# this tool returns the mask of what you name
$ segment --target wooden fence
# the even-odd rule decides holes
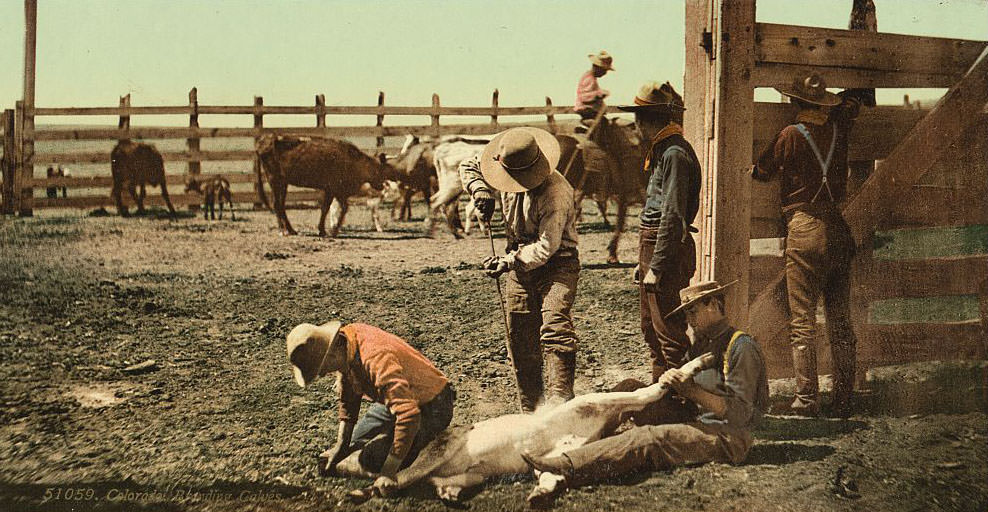
[[[186,148],[181,151],[161,151],[164,162],[184,162],[188,165],[184,174],[166,174],[168,185],[183,185],[187,175],[200,174],[202,162],[251,162],[255,172],[223,173],[232,184],[254,183],[255,191],[234,191],[234,202],[256,202],[258,162],[253,148],[236,150],[202,150],[199,143],[204,139],[255,138],[265,133],[309,135],[341,138],[376,137],[376,146],[362,149],[368,152],[396,152],[398,148],[385,146],[385,138],[411,134],[438,137],[455,134],[492,134],[513,126],[536,126],[554,133],[576,124],[579,119],[570,106],[554,106],[548,96],[544,106],[526,107],[506,107],[498,105],[498,91],[494,91],[491,105],[482,107],[446,107],[441,105],[439,96],[433,94],[431,107],[384,106],[384,92],[379,93],[377,106],[326,106],[324,95],[317,95],[313,106],[266,106],[259,95],[250,106],[210,106],[198,104],[196,89],[191,89],[187,106],[131,106],[129,95],[121,98],[118,107],[37,108],[27,113],[19,104],[11,119],[68,116],[119,116],[118,128],[39,129],[22,133],[23,142],[13,144],[17,147],[47,141],[114,141],[122,139],[186,139]],[[86,208],[112,205],[109,193],[82,195],[74,193],[65,198],[34,197],[33,190],[51,187],[66,187],[70,189],[104,189],[112,185],[109,169],[110,156],[108,149],[102,151],[23,152],[15,160],[21,163],[11,177],[13,189],[23,193],[4,194],[4,207],[28,213],[35,208],[66,207]],[[98,176],[47,177],[35,172],[35,166],[106,163],[106,173]],[[131,125],[130,118],[139,115],[188,115],[188,127],[136,127]],[[199,117],[203,115],[252,115],[254,120],[252,127],[200,127]],[[264,127],[265,117],[275,115],[305,115],[314,117],[311,126]],[[375,126],[333,126],[326,123],[327,116],[376,116]],[[385,116],[428,116],[430,123],[384,126]],[[309,190],[290,190],[289,201],[319,200],[322,194]],[[489,116],[490,122],[460,124],[440,122],[454,117]],[[170,193],[172,202],[177,205],[196,204],[200,199],[198,195]],[[151,204],[162,204],[157,190],[151,190],[147,200]],[[539,118],[505,123],[503,117]]]
[[[873,366],[916,360],[985,357],[988,337],[977,321],[978,284],[988,277],[988,246],[975,240],[988,224],[988,155],[984,150],[988,124],[984,57],[987,42],[762,23],[755,22],[755,0],[686,0],[686,135],[696,148],[705,170],[699,226],[700,277],[742,281],[729,296],[730,314],[758,338],[765,350],[771,378],[792,375],[788,341],[788,313],[781,281],[782,249],[778,183],[757,184],[744,172],[775,133],[793,120],[794,110],[788,105],[764,105],[753,101],[754,88],[789,85],[795,77],[819,72],[831,87],[858,88],[946,87],[952,89],[934,109],[921,110],[890,107],[865,108],[852,133],[849,159],[874,172],[853,184],[855,194],[845,212],[859,245],[852,276],[853,320],[859,339],[859,374]],[[932,233],[959,245],[941,254],[889,249]],[[969,316],[938,315],[922,301],[959,305]],[[829,372],[829,349],[822,335],[818,350],[821,373]],[[928,315],[920,319],[886,314],[911,308]]]

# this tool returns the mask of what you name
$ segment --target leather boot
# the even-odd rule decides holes
[[[548,372],[548,383],[546,397],[547,404],[557,405],[573,398],[574,394],[573,388],[575,376],[576,358],[575,352],[554,352],[546,352],[546,360]]]
[[[833,386],[831,415],[840,418],[848,418],[851,413],[855,371],[855,351],[854,346],[843,346],[835,344],[832,346],[833,372]]]
[[[537,361],[519,357],[515,359],[515,375],[519,393],[520,407],[522,413],[529,413],[534,411],[541,401],[543,396],[542,364],[541,359]]]
[[[792,354],[796,379],[795,398],[791,406],[792,413],[802,416],[815,417],[819,415],[819,394],[815,347],[808,345],[793,345]]]

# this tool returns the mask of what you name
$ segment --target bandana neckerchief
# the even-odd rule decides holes
[[[796,117],[796,123],[806,123],[821,126],[827,122],[829,115],[829,109],[804,109],[799,111]]]
[[[670,122],[657,133],[650,144],[649,150],[645,158],[643,170],[645,173],[649,172],[652,156],[656,145],[673,135],[683,135],[683,129],[681,125],[674,122]]]

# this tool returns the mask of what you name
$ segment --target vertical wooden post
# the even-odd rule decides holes
[[[752,162],[753,112],[753,90],[751,75],[754,69],[755,0],[713,0],[715,20],[710,40],[715,58],[708,66],[708,73],[717,80],[712,105],[713,137],[705,149],[703,167],[707,174],[705,195],[701,197],[704,212],[710,219],[709,225],[701,226],[701,257],[699,279],[715,279],[722,283],[738,280],[738,284],[727,291],[727,315],[735,325],[747,325],[750,239],[750,177],[747,172]]]
[[[550,133],[556,134],[558,130],[556,124],[553,112],[552,111],[552,102],[550,97],[546,96],[545,98],[545,102],[547,109],[546,115],[547,121],[548,126]]]
[[[384,147],[385,141],[382,133],[377,137],[376,142],[376,147],[380,150]],[[376,126],[383,130],[383,126],[384,114],[379,112],[376,118]],[[378,99],[377,104],[380,110],[384,105],[385,92],[379,91]]]
[[[198,154],[200,151],[200,140],[197,135],[187,139],[187,149],[192,157],[188,163],[187,172],[189,176],[195,176],[201,174],[201,162]],[[197,88],[193,87],[189,93],[189,125],[190,131],[197,131],[199,127],[198,114]],[[190,209],[197,209],[198,205],[190,205]]]
[[[11,214],[15,212],[14,203],[15,203],[14,194],[14,175],[16,168],[15,162],[16,154],[14,138],[14,111],[11,109],[5,109],[0,116],[0,123],[4,132],[3,143],[3,158],[0,162],[2,165],[2,190],[0,190],[0,194],[2,194],[2,205],[0,205],[0,213],[5,214]]]
[[[494,89],[492,96],[492,104],[491,125],[492,133],[495,133],[499,131],[498,124],[498,109],[499,89]]]
[[[118,134],[118,140],[129,139],[130,137],[129,133],[124,133],[130,130],[130,114],[121,112],[119,116],[118,124],[118,128],[122,133]],[[119,97],[119,101],[118,103],[119,107],[124,108],[130,107],[130,94],[128,93],[127,95]]]
[[[21,178],[20,201],[19,209],[22,216],[33,216],[33,187],[22,187],[33,179],[34,169],[33,161],[34,151],[34,128],[36,51],[37,29],[37,0],[24,0],[25,14],[24,75],[23,86],[23,102],[19,133],[21,133],[19,160]]]
[[[877,32],[877,17],[874,2],[870,0],[853,0],[848,29],[872,32]],[[847,186],[847,197],[854,196],[874,170],[876,161],[870,160],[863,161],[848,161],[849,174]],[[876,103],[876,95],[874,87],[869,89],[853,89],[854,95],[860,99],[863,106],[874,107]]]
[[[264,191],[264,182],[262,175],[261,163],[258,156],[255,151],[253,164],[255,177],[254,187],[256,198],[254,205],[255,210],[264,207],[269,207]],[[254,136],[255,148],[259,138],[263,132],[263,98],[260,96],[254,96],[254,111],[253,118]]]
[[[440,109],[440,99],[438,94],[434,93],[432,97],[432,103],[433,113],[431,116],[431,126],[433,130],[433,134],[437,139],[441,137],[439,107]]]
[[[319,94],[315,96],[316,123],[316,127],[325,128],[326,126],[325,119],[326,121],[325,104],[325,98],[324,94]]]
[[[686,109],[684,116],[684,136],[693,147],[702,166],[701,197],[700,207],[695,224],[699,229],[697,248],[697,269],[708,266],[712,231],[712,213],[708,207],[713,173],[708,165],[706,157],[709,139],[713,137],[712,123],[708,123],[708,113],[714,109],[714,92],[711,72],[714,64],[715,50],[713,43],[714,17],[712,11],[712,0],[687,0],[685,7],[685,56],[684,101]]]
[[[15,142],[14,165],[15,165],[13,187],[14,185],[14,199],[13,204],[20,215],[30,216],[33,213],[29,211],[25,212],[24,206],[25,194],[29,195],[33,195],[33,189],[25,189],[25,180],[32,179],[25,169],[24,151],[25,147],[24,126],[24,103],[22,99],[15,102],[15,125],[14,132]]]

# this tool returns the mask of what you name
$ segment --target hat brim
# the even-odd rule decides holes
[[[327,353],[331,350],[333,341],[336,337],[342,325],[342,322],[333,320],[316,327],[312,332],[322,334],[325,338],[329,340],[326,351],[318,357],[320,367],[325,361]],[[300,387],[304,388],[318,378],[321,368],[315,368],[313,375],[306,376],[302,370],[294,364],[292,364],[293,377],[295,381]]]
[[[661,104],[657,104],[639,105],[635,104],[629,105],[620,105],[615,107],[618,109],[627,112],[652,111],[661,112],[661,111],[670,112],[682,112],[686,110],[684,106],[674,103],[663,103]]]
[[[700,293],[700,294],[688,301],[683,303],[663,317],[666,319],[686,309],[707,297],[721,293],[726,289],[732,286],[738,282],[737,280],[731,282],[713,289]]]
[[[788,97],[795,98],[811,104],[822,106],[835,106],[841,104],[841,99],[837,94],[825,91],[823,98],[813,99],[807,97],[794,90],[790,89],[776,87],[775,89],[782,94]]]
[[[559,144],[554,135],[544,130],[530,127],[515,128],[524,130],[533,136],[540,150],[541,155],[532,166],[521,170],[508,172],[494,157],[501,140],[507,131],[497,134],[485,147],[480,160],[480,169],[486,183],[499,191],[513,193],[524,192],[535,188],[542,184],[549,175],[554,171],[560,159],[560,149]]]

